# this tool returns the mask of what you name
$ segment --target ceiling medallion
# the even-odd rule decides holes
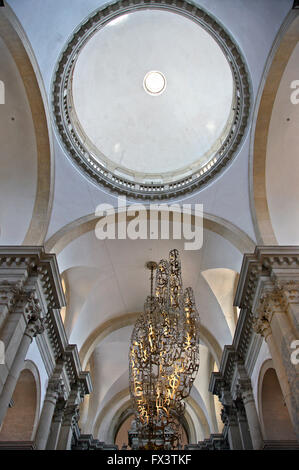
[[[237,152],[246,130],[250,111],[250,83],[246,65],[241,53],[231,37],[215,19],[211,17],[202,9],[190,3],[179,0],[123,0],[109,5],[95,13],[78,28],[67,44],[60,57],[54,74],[52,86],[52,108],[57,131],[68,155],[93,182],[130,197],[152,200],[179,197],[198,189],[207,184],[227,165]],[[224,61],[230,72],[232,84],[232,96],[228,118],[223,127],[224,131],[209,148],[205,149],[195,162],[191,159],[183,169],[182,164],[188,156],[179,154],[180,168],[168,171],[168,164],[174,164],[172,152],[167,150],[166,161],[160,156],[161,145],[155,150],[153,170],[142,172],[142,166],[133,171],[129,166],[118,164],[122,160],[124,152],[121,142],[114,140],[111,152],[118,158],[117,162],[95,145],[82,130],[81,121],[77,117],[73,93],[73,81],[77,63],[83,51],[98,33],[129,24],[130,13],[151,11],[173,13],[182,18],[192,20],[193,27],[197,24],[213,41],[223,53]],[[161,71],[148,68],[149,72],[144,71],[139,79],[145,100],[145,92],[153,97],[163,96],[163,100],[156,98],[147,102],[149,106],[158,106],[170,97],[174,81],[168,70]],[[215,132],[214,120],[207,119],[199,124],[204,140]],[[183,139],[197,134],[196,128],[191,130],[187,137],[182,136],[189,129],[185,128],[169,135],[175,135]],[[137,161],[139,165],[147,164],[138,157],[144,153],[140,151],[137,157],[131,157],[131,163]],[[177,117],[179,123],[182,115],[169,112]],[[155,168],[162,162],[163,170]],[[174,97],[177,90],[172,90]],[[196,151],[197,142],[193,144]],[[197,113],[203,112],[200,108]],[[99,133],[102,128],[98,126]]]

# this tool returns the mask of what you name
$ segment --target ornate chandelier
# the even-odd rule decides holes
[[[147,263],[147,267],[151,270],[151,295],[147,297],[143,312],[137,320],[132,333],[129,357],[129,373],[131,400],[135,416],[134,427],[129,434],[134,448],[145,449],[174,449],[179,447],[181,439],[180,432],[185,405],[183,400],[189,395],[194,380],[199,367],[199,317],[196,308],[192,288],[183,289],[181,275],[181,265],[178,251],[174,248],[169,255],[169,261],[161,260],[159,264],[152,262]],[[156,278],[154,287],[154,272],[156,268]]]

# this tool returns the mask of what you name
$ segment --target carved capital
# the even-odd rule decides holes
[[[53,421],[57,422],[61,422],[63,418],[66,405],[66,404],[65,400],[61,399],[59,399],[56,404],[56,405],[53,417]]]
[[[28,323],[27,325],[25,334],[32,337],[36,337],[37,335],[42,334],[45,330],[45,319],[41,317],[40,313],[42,312],[37,309],[34,311],[31,312],[33,313],[28,314],[27,319],[28,317]]]
[[[77,404],[71,404],[66,407],[64,413],[64,425],[69,425],[71,426],[76,424],[79,420],[79,405]]]
[[[41,334],[45,331],[45,319],[43,318],[37,318],[33,320],[30,320],[28,324],[27,325],[25,333],[26,334],[32,338],[37,336]]]
[[[236,411],[238,418],[242,418],[245,419],[246,417],[246,413],[243,401],[241,394],[238,394],[235,400],[234,401],[234,407]]]
[[[23,282],[21,281],[14,283],[5,280],[0,283],[0,303],[6,305],[9,312],[12,310],[16,303],[23,299],[26,300],[27,293],[23,286]]]
[[[254,331],[258,334],[262,335],[266,339],[269,334],[271,334],[271,324],[272,318],[274,314],[284,312],[287,308],[287,304],[286,299],[284,295],[283,288],[279,286],[274,286],[273,289],[269,290],[261,297],[257,311],[257,315],[253,318],[253,322],[252,326]]]
[[[39,303],[38,299],[36,299],[34,292],[35,291],[32,291],[27,294],[27,303],[25,308],[25,312],[27,316],[28,321],[40,317],[41,312],[42,310]]]
[[[263,318],[267,319],[270,324],[272,317],[274,313],[279,313],[286,310],[287,306],[286,300],[284,295],[283,288],[279,286],[275,286],[274,288],[268,291],[261,297],[258,309],[258,314],[259,318]]]
[[[267,318],[260,318],[256,317],[253,319],[252,326],[252,327],[255,332],[255,333],[259,334],[265,338],[265,339],[272,333],[269,321],[268,322]]]
[[[33,337],[43,333],[45,329],[45,318],[42,318],[41,314],[42,312],[38,299],[35,298],[34,292],[31,292],[27,298],[27,304],[25,308],[25,312],[27,317],[28,322],[26,330],[26,334]]]
[[[59,398],[63,398],[65,389],[63,382],[61,378],[56,378],[58,379],[53,379],[49,380],[47,391],[47,393],[57,400]]]
[[[240,378],[238,382],[239,382],[238,387],[238,391],[239,395],[242,399],[243,404],[244,406],[248,403],[252,401],[254,401],[252,386],[251,381],[249,378]]]
[[[287,304],[292,303],[299,303],[299,282],[294,280],[294,281],[291,280],[287,282],[279,282],[277,283],[278,287],[282,292],[284,296],[287,303]]]
[[[236,408],[233,402],[231,405],[223,405],[223,407],[221,411],[221,419],[224,424],[232,425],[236,425],[237,423],[237,417]]]

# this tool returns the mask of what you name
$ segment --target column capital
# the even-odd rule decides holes
[[[53,421],[56,422],[61,422],[63,418],[65,409],[66,407],[66,401],[63,399],[58,399],[55,409],[53,417]]]
[[[297,280],[282,281],[278,280],[277,283],[278,288],[282,290],[281,291],[284,296],[287,303],[287,304],[294,303],[299,303],[299,281]]]
[[[52,398],[56,400],[60,397],[64,397],[65,388],[63,382],[61,378],[51,378],[48,383],[47,391],[47,395],[51,398]]]
[[[222,409],[221,412],[221,419],[224,424],[231,425],[236,425],[238,424],[237,417],[237,411],[235,406],[233,403],[229,405],[225,404],[224,404]]]
[[[239,389],[243,402],[244,406],[248,403],[253,402],[251,401],[255,402],[254,401],[253,391],[251,381],[248,377],[248,379],[239,379]]]
[[[254,332],[264,337],[266,341],[266,339],[267,337],[272,334],[272,333],[269,321],[268,322],[267,318],[261,318],[255,317],[254,319],[253,317],[252,327]]]
[[[238,419],[242,419],[246,420],[246,413],[243,401],[243,398],[241,394],[239,394],[234,401],[234,403],[233,404],[237,414]]]
[[[67,405],[64,411],[64,415],[63,424],[64,425],[72,426],[73,425],[79,421],[79,405],[77,404],[70,404],[72,405]]]
[[[32,338],[38,335],[43,333],[45,329],[45,319],[41,317],[42,310],[39,303],[38,299],[36,299],[34,294],[32,291],[28,297],[28,300],[25,308],[25,312],[28,322],[25,333]]]
[[[256,310],[256,314],[253,318],[252,323],[253,330],[258,334],[262,335],[266,339],[271,333],[271,324],[272,318],[274,314],[283,312],[286,310],[287,306],[286,300],[283,292],[283,288],[274,284],[273,283],[273,287],[266,286],[267,288],[261,297],[258,306]]]
[[[26,290],[24,286],[24,281],[20,280],[16,282],[10,282],[6,280],[0,281],[0,303],[6,306],[8,311],[11,312],[16,305],[18,303],[22,302],[26,304],[30,298],[31,294],[32,294],[32,290]]]
[[[286,297],[285,299],[283,287],[281,285],[273,284],[273,287],[268,287],[263,294],[260,299],[259,304],[257,311],[259,318],[266,318],[271,324],[272,317],[274,313],[279,313],[286,310],[287,306]]]

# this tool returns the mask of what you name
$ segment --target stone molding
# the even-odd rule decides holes
[[[78,351],[76,345],[69,345],[60,314],[60,308],[65,305],[65,301],[58,267],[55,254],[46,254],[43,247],[6,246],[0,248],[0,307],[6,307],[8,316],[22,301],[22,308],[26,322],[25,334],[34,337],[38,335],[36,339],[39,350],[49,377],[49,391],[60,396],[67,398],[74,384],[78,384],[80,397],[93,391],[89,372],[82,372]],[[59,383],[63,384],[64,392],[58,390]]]
[[[259,333],[266,338],[271,332],[270,325],[273,313],[286,311],[288,304],[299,300],[299,248],[291,246],[257,246],[253,254],[245,254],[243,260],[235,298],[234,305],[241,308],[232,345],[225,345],[223,352],[219,372],[212,374],[209,388],[211,392],[220,396],[223,386],[230,388],[235,370],[240,362],[245,364],[250,353],[250,348],[253,343],[252,336]]]
[[[299,282],[299,247],[295,246],[257,246],[253,254],[245,254],[243,260],[239,281],[234,302],[234,306],[251,309],[255,306],[254,303],[259,281],[262,277],[262,281],[270,283],[271,287],[281,288],[285,285],[288,290]],[[296,274],[296,279],[294,279],[294,270],[298,270]]]
[[[46,299],[48,308],[60,308],[65,305],[65,300],[61,284],[57,262],[55,254],[46,254],[42,246],[37,247],[17,246],[2,246],[0,249],[0,279],[8,280],[6,276],[17,278],[18,284],[16,282],[16,289],[25,287],[29,277],[37,277],[41,284],[44,297]],[[3,269],[3,275],[1,272]]]
[[[64,398],[65,392],[65,387],[62,379],[60,378],[51,378],[48,383],[47,391],[47,395],[48,394],[55,397],[56,400],[58,400],[58,398]]]
[[[273,315],[285,315],[291,303],[299,303],[299,248],[290,246],[257,246],[253,254],[245,254],[240,274],[234,305],[241,308],[232,345],[224,345],[219,371],[211,374],[209,389],[212,393],[218,395],[224,407],[223,415],[225,417],[230,409],[225,407],[231,405],[241,399],[244,406],[254,401],[250,377],[256,360],[258,351],[261,345],[261,340],[258,335],[267,338],[271,333],[271,323]]]

